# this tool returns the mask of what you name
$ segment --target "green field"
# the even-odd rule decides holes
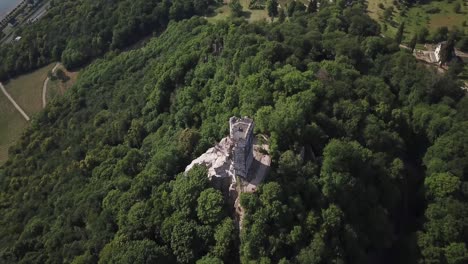
[[[249,22],[260,21],[270,21],[270,18],[267,13],[266,9],[262,10],[254,10],[248,9],[249,4],[251,0],[240,0],[240,2],[243,7],[244,12],[244,16]],[[212,22],[225,19],[231,16],[231,11],[228,4],[224,4],[215,10],[215,16],[207,17],[208,21]],[[287,4],[294,0],[279,0],[278,3],[280,4],[281,8],[285,8]],[[297,2],[302,2],[304,3],[309,1],[302,0],[300,1]]]
[[[42,90],[44,81],[47,77],[48,72],[53,68],[55,64],[50,64],[33,72],[19,77],[8,82],[5,86],[6,89],[15,100],[23,109],[30,117],[34,114],[38,112],[42,109]]]
[[[42,109],[42,91],[43,83],[47,76],[48,71],[53,68],[54,64],[51,64],[29,74],[24,75],[5,84],[6,89],[14,99],[30,117]],[[17,141],[28,124],[28,123],[14,107],[8,99],[2,94],[0,94],[0,164],[3,164],[6,160],[8,156],[8,148]]]
[[[25,120],[22,116],[14,107],[6,97],[2,93],[0,96],[0,165],[5,162],[8,156],[8,149],[20,136],[29,123]]]
[[[392,37],[395,35],[399,24],[405,21],[405,37],[404,42],[408,42],[413,34],[419,29],[426,26],[431,34],[438,28],[445,26],[450,29],[455,26],[467,30],[468,28],[463,26],[463,22],[468,23],[468,7],[460,0],[451,2],[446,0],[440,1],[431,1],[426,4],[421,4],[410,8],[406,10],[404,6],[396,7],[393,0],[368,0],[368,9],[369,15],[379,23],[382,27],[382,33],[387,36]],[[394,10],[391,20],[384,22],[383,17],[384,9],[378,6],[381,3],[386,8],[393,6]],[[454,7],[457,2],[461,4],[461,12],[457,13],[454,11]],[[429,10],[436,10],[436,9],[440,10],[431,14]]]
[[[266,10],[252,10],[248,9],[249,4],[251,0],[240,0],[240,2],[243,7],[244,12],[244,16],[247,20],[251,22],[256,21],[265,20],[269,18],[267,13]],[[229,4],[223,4],[223,5],[216,9],[215,11],[215,15],[207,18],[209,20],[208,21],[212,22],[225,19],[231,16],[231,11],[228,5]]]

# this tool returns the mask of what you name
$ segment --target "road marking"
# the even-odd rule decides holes
[[[3,85],[4,84],[0,83],[0,88],[4,94],[10,101],[14,106],[26,120],[26,121],[30,121],[30,118],[28,116],[24,111],[14,100],[6,90]]]

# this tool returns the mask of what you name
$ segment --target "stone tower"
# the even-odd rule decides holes
[[[232,152],[232,160],[233,174],[240,177],[247,178],[249,170],[253,160],[253,133],[254,123],[252,119],[245,117],[243,118],[231,117],[229,121],[230,125],[230,137],[234,145]]]

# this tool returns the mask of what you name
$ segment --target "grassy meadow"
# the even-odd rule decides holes
[[[31,117],[42,109],[42,94],[43,82],[47,77],[47,73],[53,68],[54,64],[50,64],[31,73],[21,76],[6,83],[4,85],[6,89],[23,110]],[[3,94],[0,94],[0,165],[6,161],[8,157],[8,149],[21,135],[28,125],[28,123]]]
[[[243,7],[244,12],[244,16],[247,20],[251,22],[255,21],[266,20],[269,18],[266,9],[264,10],[252,10],[248,9],[249,4],[251,0],[240,0],[240,2]],[[213,16],[207,18],[209,22],[210,21],[213,22],[225,19],[231,16],[231,12],[230,8],[228,4],[223,4],[215,10],[215,12]]]
[[[448,0],[436,1],[430,1],[427,3],[407,8],[402,5],[398,6],[395,5],[396,1],[390,0],[368,0],[368,9],[369,15],[381,25],[383,34],[389,37],[393,37],[396,33],[398,27],[400,23],[405,22],[405,37],[404,42],[409,42],[411,36],[417,32],[420,28],[425,27],[432,33],[441,27],[445,26],[450,29],[455,26],[461,29],[468,30],[467,23],[468,25],[468,8],[467,3],[461,0],[453,1]],[[389,7],[393,7],[393,15],[389,21],[384,21],[383,17],[384,9],[389,8]],[[460,12],[455,12],[454,8],[457,3],[459,3],[461,7]],[[384,8],[378,7],[381,3]]]
[[[248,9],[250,0],[240,0],[240,2],[243,7],[244,13],[244,17],[250,22],[266,20],[264,21],[270,21],[270,17],[269,17],[266,9],[261,10],[255,9]],[[228,4],[223,4],[215,10],[213,16],[206,18],[212,22],[225,19],[231,16],[231,11]],[[286,8],[287,3],[294,1],[292,0],[279,0],[278,2],[282,8]],[[300,2],[307,3],[307,0],[297,0]]]
[[[41,110],[43,108],[42,103],[42,94],[43,84],[46,78],[49,71],[51,71],[55,64],[55,63],[48,65],[28,74],[23,75],[15,79],[10,80],[9,82],[4,85],[6,89],[14,99],[23,109],[30,117]]]
[[[7,160],[8,156],[8,149],[20,136],[26,127],[27,127],[28,123],[5,96],[4,97],[3,92],[0,96],[0,166]]]

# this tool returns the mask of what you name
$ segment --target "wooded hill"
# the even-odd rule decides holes
[[[10,159],[0,171],[0,263],[353,263],[466,263],[468,259],[466,244],[468,236],[467,178],[468,174],[468,100],[450,74],[438,75],[417,63],[410,53],[400,50],[393,40],[380,38],[378,25],[367,16],[359,2],[349,6],[339,1],[334,5],[324,6],[316,13],[294,12],[287,22],[249,24],[240,18],[209,25],[203,17],[169,23],[167,30],[140,49],[117,54],[109,53],[83,70],[75,86],[61,99],[52,101],[37,117],[18,144],[10,150]],[[220,192],[211,188],[203,168],[194,169],[187,177],[182,174],[184,167],[228,133],[228,118],[234,115],[255,117],[257,133],[268,135],[271,141],[272,171],[258,192],[240,197],[246,216],[242,232],[238,234]]]
[[[216,2],[209,0],[107,0],[103,1],[87,0],[76,1],[72,0],[51,0],[50,6],[44,18],[33,24],[23,26],[16,34],[22,37],[21,41],[0,46],[0,57],[3,61],[0,65],[0,80],[5,80],[10,78],[56,61],[60,61],[68,68],[80,67],[108,51],[123,49],[153,32],[157,33],[163,31],[170,20],[176,21],[209,12],[209,7]]]

